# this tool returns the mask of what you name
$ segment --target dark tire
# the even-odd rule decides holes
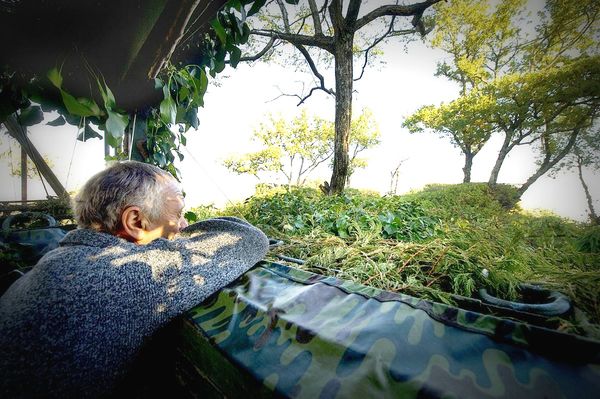
[[[498,298],[488,293],[485,288],[479,289],[479,295],[484,302],[494,305],[503,307],[522,312],[533,313],[550,317],[563,315],[567,313],[571,310],[571,303],[568,297],[563,294],[556,291],[551,291],[543,288],[537,285],[529,284],[519,284],[519,290],[521,296],[533,300],[530,302],[522,302],[510,301]]]

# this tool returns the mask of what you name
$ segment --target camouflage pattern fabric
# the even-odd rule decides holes
[[[507,319],[499,318],[315,274],[273,263],[263,262],[234,283],[188,313],[184,325],[185,356],[194,371],[186,378],[200,377],[210,385],[216,396],[237,396],[234,385],[251,397],[332,398],[590,398],[600,396],[600,343]]]

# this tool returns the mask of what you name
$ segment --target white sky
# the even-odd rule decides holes
[[[354,113],[358,114],[363,107],[370,107],[383,135],[379,146],[362,154],[370,163],[366,169],[357,171],[352,178],[351,187],[370,189],[385,193],[390,187],[390,173],[401,159],[406,159],[400,170],[398,193],[420,188],[429,183],[461,183],[463,159],[459,151],[446,139],[430,134],[410,135],[401,125],[405,117],[421,106],[450,100],[458,96],[455,85],[433,75],[437,61],[443,57],[442,53],[427,48],[419,42],[414,42],[405,53],[403,44],[397,43],[383,46],[385,64],[368,69],[363,79],[355,84]],[[228,171],[221,163],[229,155],[246,153],[256,147],[250,140],[253,131],[269,112],[291,117],[300,112],[296,99],[283,97],[273,101],[282,91],[293,92],[307,76],[276,64],[241,64],[236,70],[227,69],[219,87],[211,85],[205,97],[205,107],[199,111],[200,127],[197,132],[189,132],[186,157],[179,167],[183,176],[183,187],[187,194],[186,202],[188,207],[212,203],[220,207],[231,201],[242,200],[252,195],[257,179],[251,176],[240,176]],[[68,191],[75,191],[93,174],[104,167],[103,144],[97,138],[84,143],[74,141],[78,131],[74,126],[52,127],[42,124],[30,129],[30,137],[41,153],[52,161],[55,172]],[[524,194],[521,205],[527,209],[543,208],[573,219],[585,220],[587,208],[582,188],[574,171],[562,173],[555,179],[543,176]],[[499,180],[503,183],[522,184],[535,169],[533,153],[521,148],[505,161]],[[499,138],[493,138],[475,158],[472,175],[472,181],[487,181],[500,144]],[[20,180],[10,176],[8,158],[0,159],[0,200],[20,200]],[[304,106],[310,113],[333,119],[334,100],[320,93],[310,98]],[[18,163],[18,145],[5,134],[0,139],[0,152],[13,151],[13,163]],[[600,181],[598,173],[587,170],[585,176],[595,198],[600,200]],[[29,182],[29,199],[45,198],[44,191],[39,181]],[[309,179],[320,181],[329,180],[330,170],[323,169]],[[48,115],[46,121],[52,120],[54,116]]]

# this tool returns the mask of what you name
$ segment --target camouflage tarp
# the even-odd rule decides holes
[[[183,330],[185,339],[179,352],[185,356],[182,376],[188,386],[196,379],[195,393],[231,396],[278,396],[300,398],[385,398],[389,397],[526,398],[591,398],[600,396],[600,343],[507,319],[499,318],[318,275],[272,263],[262,263],[240,279],[187,314]]]

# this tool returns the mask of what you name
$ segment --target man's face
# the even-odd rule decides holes
[[[182,214],[184,206],[184,202],[182,194],[177,184],[174,180],[169,180],[165,182],[165,187],[162,192],[164,204],[162,212],[159,218],[149,223],[146,229],[146,235],[143,244],[148,243],[157,238],[173,239],[176,234],[178,234],[181,229],[186,228],[188,224]]]

